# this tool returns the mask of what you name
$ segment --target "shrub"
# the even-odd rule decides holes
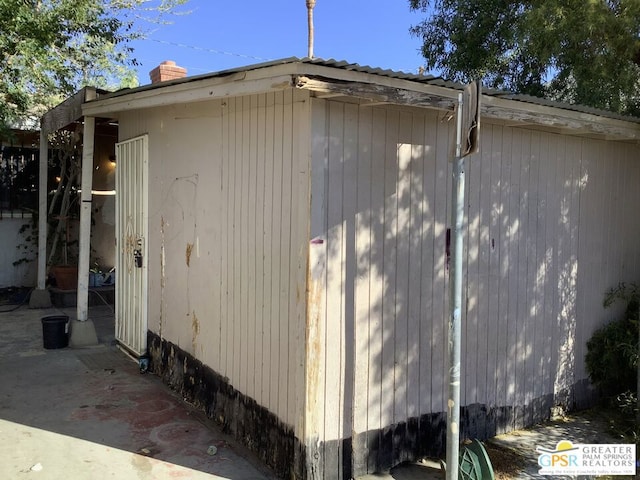
[[[587,352],[585,360],[587,372],[593,385],[605,396],[615,396],[626,391],[635,391],[637,378],[638,350],[638,310],[640,306],[640,294],[637,284],[620,284],[606,293],[605,297],[604,306],[609,307],[618,301],[623,301],[625,305],[625,310],[622,318],[614,320],[595,331],[593,335],[587,343]]]

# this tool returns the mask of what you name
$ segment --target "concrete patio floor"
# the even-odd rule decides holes
[[[235,480],[264,479],[275,480],[273,474],[249,451],[225,434],[199,410],[192,408],[153,375],[139,373],[138,365],[115,346],[113,313],[109,306],[94,306],[89,309],[100,344],[94,347],[44,350],[41,318],[46,315],[65,314],[74,319],[76,308],[31,310],[23,306],[11,312],[2,312],[7,306],[0,306],[0,470],[0,479],[38,478],[47,480],[104,479],[202,479],[223,478]],[[531,479],[546,478],[538,474],[536,445],[552,447],[560,440],[570,439],[575,443],[617,443],[621,441],[608,435],[606,421],[576,415],[568,419],[497,437],[486,442],[488,447],[505,449],[516,454],[519,464],[515,474],[496,476],[501,479]],[[364,476],[359,480],[422,480],[444,478],[436,460],[401,465],[390,472]]]
[[[47,479],[202,479],[221,478],[241,480],[274,478],[252,454],[223,433],[203,414],[181,400],[155,376],[139,374],[138,364],[115,347],[113,315],[110,307],[100,306],[90,308],[90,317],[95,323],[100,345],[81,349],[64,348],[44,350],[41,316],[64,313],[74,318],[76,308],[36,310],[21,307],[12,312],[0,312],[0,479],[36,478]]]

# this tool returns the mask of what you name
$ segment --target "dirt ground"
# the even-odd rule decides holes
[[[496,480],[551,478],[538,474],[536,446],[553,447],[561,440],[569,440],[573,443],[592,443],[596,444],[611,443],[630,443],[629,438],[623,437],[619,418],[615,418],[615,413],[602,408],[596,408],[591,410],[573,413],[573,414],[554,418],[549,422],[524,430],[516,431],[495,437],[483,443],[491,461]],[[580,478],[593,478],[606,479],[610,478],[620,480],[639,478],[637,475],[608,477],[604,476],[585,476]]]

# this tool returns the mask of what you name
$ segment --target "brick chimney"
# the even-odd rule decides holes
[[[152,84],[172,80],[174,80],[186,77],[187,71],[185,68],[177,66],[174,61],[163,61],[159,66],[155,68],[149,73]]]

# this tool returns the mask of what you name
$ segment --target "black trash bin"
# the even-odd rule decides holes
[[[49,315],[41,318],[43,330],[43,345],[45,349],[53,349],[64,348],[68,346],[68,332],[69,316],[65,315]]]

